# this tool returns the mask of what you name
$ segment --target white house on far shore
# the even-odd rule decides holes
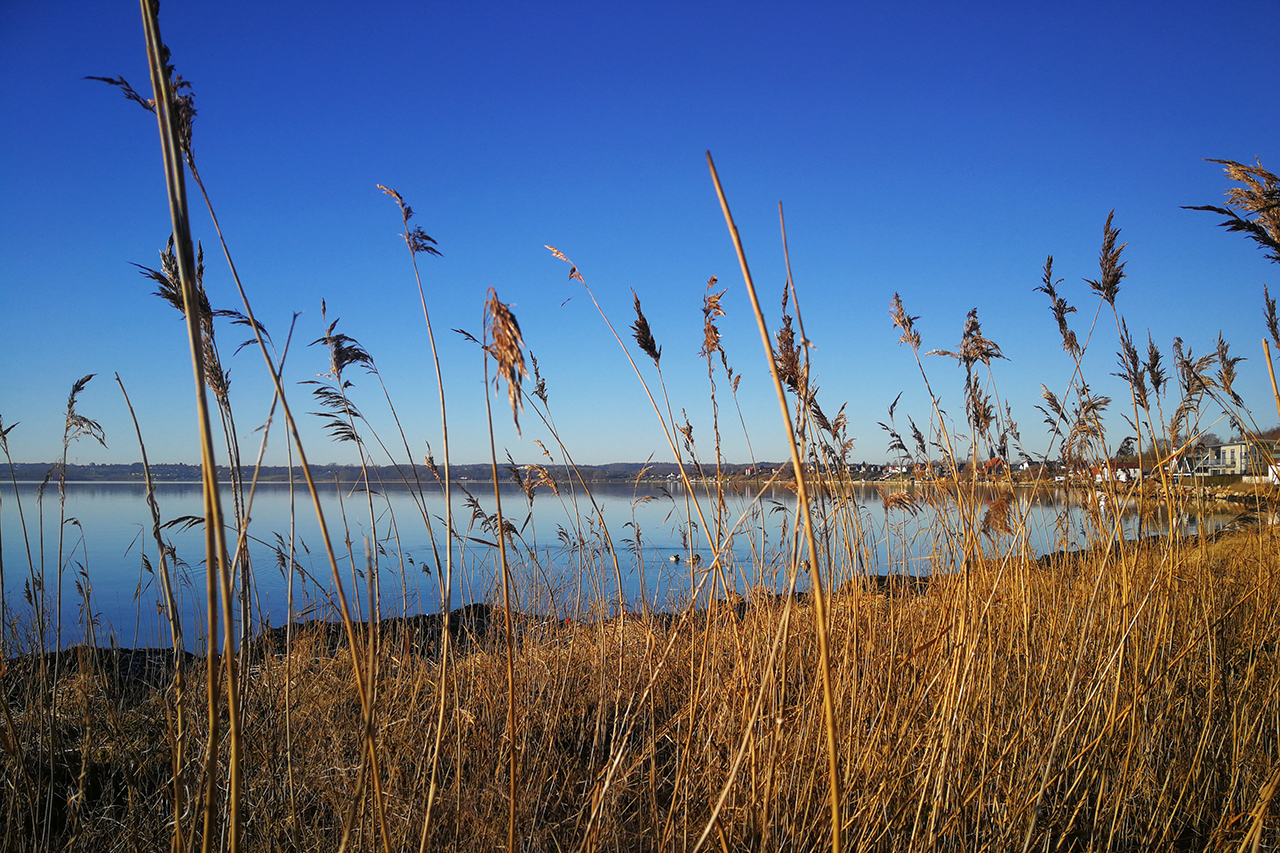
[[[1188,458],[1185,473],[1205,476],[1228,475],[1264,475],[1272,468],[1275,461],[1280,458],[1280,442],[1264,440],[1252,442],[1240,441],[1204,446],[1197,451],[1195,455]]]

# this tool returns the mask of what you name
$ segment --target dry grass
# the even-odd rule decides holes
[[[840,713],[839,752],[845,844],[867,850],[1141,849],[1218,849],[1244,836],[1279,743],[1280,561],[1271,531],[1255,531],[1204,544],[1155,545],[1112,558],[1087,553],[1053,565],[991,563],[960,577],[936,578],[927,593],[890,598],[850,583],[830,599],[831,676]],[[522,850],[683,848],[701,834],[740,750],[744,756],[710,837],[730,849],[817,850],[829,845],[822,676],[807,600],[788,609],[781,602],[589,624],[544,623],[525,631],[515,651],[516,751],[521,757],[515,819]],[[84,656],[53,689],[63,698],[50,722],[35,667],[5,674],[9,701],[2,801],[10,850],[41,849],[36,831],[52,819],[55,846],[79,849],[158,848],[169,840],[172,687],[141,690]],[[363,719],[348,650],[335,651],[302,633],[287,653],[253,658],[242,702],[244,849],[329,850],[338,844],[353,793],[363,789],[350,842],[351,849],[381,849],[362,751]],[[461,650],[450,673],[438,797],[426,849],[492,850],[505,842],[508,813],[508,690],[505,646],[497,630]],[[388,641],[377,660],[375,729],[391,848],[415,850],[421,837],[426,775],[439,698],[435,659],[407,654]],[[197,743],[208,734],[205,704],[190,695],[186,716]],[[1121,608],[1121,560],[1129,562],[1133,605]],[[41,729],[58,728],[61,754],[43,754]],[[285,696],[291,705],[292,750],[285,750]],[[24,796],[25,777],[40,794]]]

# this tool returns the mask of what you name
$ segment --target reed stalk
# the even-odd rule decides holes
[[[35,567],[25,515],[19,493],[16,473],[8,442],[8,435],[19,425],[15,423],[6,427],[0,417],[0,452],[3,452],[8,469],[10,482],[13,488],[14,502],[17,509],[30,578],[33,582],[35,578]],[[0,618],[0,652],[0,659],[7,658],[8,643],[11,626],[8,609],[7,599],[0,591],[0,599],[3,599],[3,614]],[[33,601],[33,609],[37,623],[42,622],[38,602]]]
[[[147,454],[139,422],[122,380],[117,372],[115,376],[135,427],[142,463],[147,503],[151,513],[152,522],[151,533],[157,548],[158,567],[164,599],[166,620],[169,626],[174,657],[174,676],[175,748],[173,758],[173,832],[171,850],[175,853],[184,851],[182,821],[185,809],[186,779],[186,749],[188,734],[185,716],[185,676],[182,664],[185,642],[178,605],[173,592],[166,549],[161,534],[162,524]]]
[[[444,473],[442,486],[445,506],[445,540],[444,571],[441,579],[442,647],[437,686],[439,701],[436,711],[435,735],[432,742],[427,800],[418,850],[424,850],[431,825],[436,800],[440,750],[444,729],[451,645],[450,616],[452,608],[454,520],[452,510],[452,479],[447,407],[443,375],[417,257],[419,253],[439,255],[434,242],[420,227],[411,227],[409,221],[413,212],[397,191],[379,184],[378,188],[395,201],[400,212],[404,229],[403,237],[411,259],[435,374],[440,413]],[[435,550],[435,538],[431,531],[430,515],[423,506],[422,514]],[[439,553],[435,552],[438,573],[440,560]]]
[[[182,156],[201,191],[246,315],[278,397],[308,489],[338,597],[339,609],[352,657],[353,680],[364,711],[368,714],[369,706],[352,619],[337,564],[337,559],[321,505],[318,491],[279,372],[268,351],[261,324],[256,320],[208,194],[187,146],[182,145],[175,122],[164,105],[170,104],[168,68],[159,59],[167,54],[160,40],[157,9],[146,0],[141,0],[146,30],[153,88],[158,96],[149,104],[138,100],[154,112],[160,125],[167,184],[170,189],[171,214],[175,222],[182,224],[187,235],[185,242],[176,239],[185,303],[194,304],[187,295],[192,280],[191,245],[182,168]],[[215,710],[218,702],[216,687],[216,654],[210,651],[209,677],[215,686],[210,692],[211,744],[206,760],[205,789],[212,792],[211,763],[213,757],[212,746],[217,734]],[[221,511],[216,488],[212,491],[206,486],[206,500],[218,512],[219,524],[215,527],[206,521],[207,550],[217,550],[218,542],[225,558],[225,539],[221,537]],[[212,843],[213,797],[211,792],[205,808],[205,850]],[[231,714],[233,775],[238,778],[239,739],[233,732],[238,723],[237,714]],[[207,402],[201,390],[198,398],[202,435],[209,437]],[[190,330],[195,323],[193,311],[184,311]],[[379,766],[376,747],[370,760],[376,774]],[[211,614],[215,594],[210,574]],[[234,667],[228,669],[230,683],[235,682]],[[215,619],[210,619],[210,637],[214,636]],[[234,812],[231,825],[238,825],[238,812]],[[197,349],[197,337],[192,339],[192,349]],[[238,792],[238,784],[231,787],[232,792]]]
[[[725,219],[736,251],[748,294],[755,316],[781,410],[796,483],[798,506],[804,525],[804,533],[808,549],[812,588],[814,625],[819,647],[819,658],[823,684],[823,705],[826,723],[829,797],[831,816],[831,848],[833,853],[840,853],[842,846],[843,822],[841,814],[841,783],[839,767],[835,697],[833,693],[827,619],[821,572],[817,564],[817,549],[813,531],[804,471],[790,414],[767,327],[759,303],[743,247],[711,155],[707,151],[707,161]]]
[[[219,591],[223,598],[224,657],[227,676],[230,755],[228,830],[229,848],[232,853],[239,849],[241,782],[240,713],[230,611],[230,577],[214,452],[211,421],[205,389],[204,353],[201,344],[200,311],[195,286],[194,256],[187,209],[184,177],[177,129],[171,112],[172,96],[158,20],[158,6],[149,0],[141,0],[149,64],[177,259],[181,279],[196,392],[196,405],[201,441],[206,546],[209,647],[207,673],[208,709],[210,732],[204,773],[206,793],[202,850],[209,853],[214,844],[217,795],[213,777],[217,756],[219,701],[219,669],[216,641]]]
[[[508,853],[516,851],[516,820],[519,771],[517,760],[516,703],[514,664],[514,638],[511,601],[511,573],[507,553],[507,529],[502,510],[490,398],[488,393],[489,377],[489,357],[493,357],[497,365],[497,371],[507,382],[515,422],[518,428],[518,403],[521,398],[519,384],[524,371],[521,333],[513,315],[497,298],[496,292],[491,287],[486,302],[485,337],[483,343],[484,381],[492,476],[497,520],[496,534],[501,573],[508,700],[507,731],[508,750],[509,800],[507,846]]]

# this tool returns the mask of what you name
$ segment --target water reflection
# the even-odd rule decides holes
[[[564,485],[525,491],[509,483],[500,489],[515,599],[522,610],[583,616],[619,607],[665,609],[684,606],[693,596],[785,588],[798,554],[796,498],[787,488],[726,487],[723,508],[703,494],[697,502],[676,483],[592,484],[590,493]],[[135,646],[166,644],[157,552],[143,486],[137,483],[69,483],[63,508],[53,487],[40,496],[37,484],[4,485],[0,524],[6,603],[33,641],[33,601],[47,601],[50,639],[56,630],[60,567],[63,645],[83,639],[86,611],[96,619],[100,641]],[[923,574],[955,570],[967,552],[1043,554],[1117,536],[1149,535],[1170,529],[1166,518],[1139,518],[1134,508],[1098,492],[988,490],[958,504],[954,495],[937,489],[859,487],[842,494],[819,493],[814,500],[814,528],[827,583],[837,586],[852,575]],[[373,494],[323,486],[322,504],[338,556],[338,573],[357,617],[438,611],[445,601],[446,547],[453,564],[450,606],[501,596],[497,551],[497,508],[491,483],[463,482],[454,491],[453,509],[457,534],[446,546],[443,494],[433,489],[420,496],[395,486]],[[248,548],[254,574],[250,594],[255,622],[279,625],[289,618],[331,618],[337,590],[306,491],[271,482],[259,486],[251,509]],[[176,523],[163,531],[180,614],[189,639],[203,634],[205,589],[203,532]],[[157,486],[157,500],[165,522],[203,514],[201,484],[167,483]],[[1184,531],[1222,523],[1222,516],[1177,519]],[[801,572],[796,586],[807,588],[808,572]]]

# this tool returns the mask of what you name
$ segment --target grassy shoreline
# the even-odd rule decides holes
[[[850,586],[830,596],[830,635],[842,720],[839,767],[848,782],[844,833],[855,850],[1005,850],[1014,848],[1081,850],[1217,849],[1239,837],[1280,746],[1280,656],[1273,614],[1280,609],[1280,553],[1270,532],[1254,530],[1206,543],[1147,543],[1108,558],[1081,553],[1047,567],[1002,560],[934,581],[927,595],[892,598]],[[754,606],[573,624],[550,620],[523,632],[514,650],[520,786],[515,804],[524,849],[654,849],[687,845],[709,821],[728,849],[817,850],[829,844],[824,821],[825,775],[812,739],[823,713],[809,602],[756,598]],[[52,820],[53,835],[96,850],[125,828],[145,850],[168,843],[175,701],[188,703],[187,725],[203,728],[200,689],[179,700],[172,683],[140,695],[91,664],[75,669],[55,687],[64,698],[54,718],[43,718],[38,666],[25,673],[7,661],[4,686],[11,699],[2,808],[35,839]],[[360,789],[362,714],[349,689],[351,651],[301,629],[287,651],[244,657],[246,849],[331,850],[340,840],[351,791]],[[507,817],[505,756],[493,747],[509,738],[501,628],[455,648],[438,798],[425,849],[485,850],[501,844]],[[390,624],[359,634],[378,700],[375,723],[393,847],[419,847],[438,668]],[[375,812],[370,802],[356,811],[356,849],[376,849]],[[52,772],[47,796],[23,803],[21,779]],[[59,729],[57,755],[41,750],[40,726]],[[710,811],[736,761],[729,799],[714,821]],[[1121,564],[1136,595],[1122,605]]]

